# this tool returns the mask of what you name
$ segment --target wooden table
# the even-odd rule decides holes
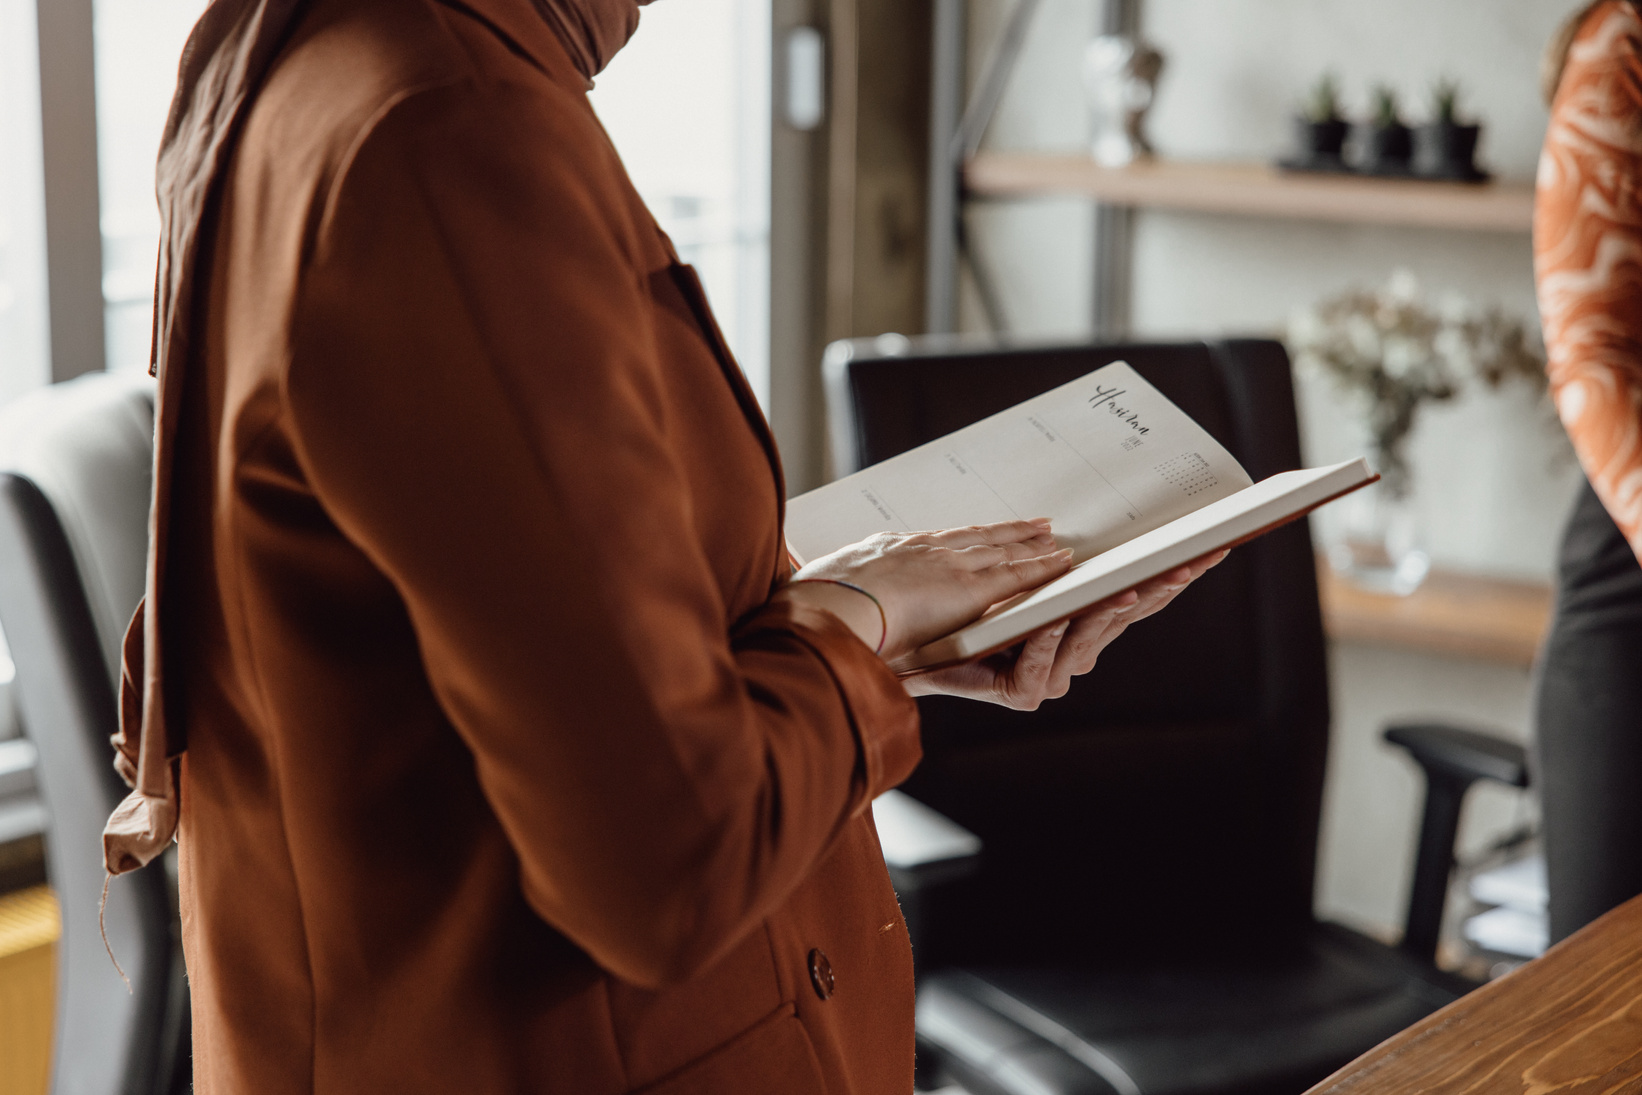
[[[1377,1047],[1314,1087],[1308,1095],[1611,1095],[1642,1094],[1642,898],[1637,898],[1592,924],[1540,958],[1480,988]]]
[[[1420,588],[1407,597],[1368,592],[1340,579],[1321,558],[1318,567],[1320,595],[1327,632],[1332,639],[1413,648],[1459,657],[1499,662],[1526,668],[1531,665],[1548,624],[1553,594],[1548,585],[1434,571]]]

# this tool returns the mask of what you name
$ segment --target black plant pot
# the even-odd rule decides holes
[[[1400,122],[1389,125],[1364,125],[1359,127],[1359,153],[1361,169],[1371,174],[1394,175],[1410,174],[1413,147],[1411,130]]]
[[[1348,131],[1347,123],[1338,119],[1320,122],[1298,117],[1295,121],[1296,153],[1292,159],[1283,161],[1285,166],[1306,170],[1340,171],[1345,169],[1343,150]]]
[[[1414,165],[1416,173],[1424,177],[1465,181],[1484,181],[1489,176],[1477,168],[1474,160],[1481,127],[1475,124],[1463,125],[1450,122],[1439,122],[1418,127],[1415,131],[1415,150]]]

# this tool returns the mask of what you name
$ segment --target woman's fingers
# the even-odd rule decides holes
[[[1130,616],[1130,622],[1147,617],[1161,610],[1201,575],[1225,557],[1226,552],[1222,551],[1186,564],[1137,587],[1140,602]]]
[[[1069,624],[1063,622],[1033,633],[1027,637],[1008,672],[999,674],[994,683],[998,694],[995,702],[1021,710],[1034,710],[1046,696],[1046,687],[1054,668],[1057,651]]]
[[[1010,561],[1033,558],[1052,553],[1058,549],[1053,535],[1043,534],[1030,539],[1000,546],[997,550],[1001,550],[1004,554],[1005,559]]]
[[[1070,548],[1028,558],[1009,561],[985,574],[997,583],[1000,591],[993,599],[992,603],[1042,584],[1070,569],[1073,553]]]
[[[1072,620],[1059,646],[1048,686],[1050,698],[1058,698],[1069,690],[1072,678],[1090,671],[1105,648],[1118,637],[1134,618],[1136,609],[1142,602],[1136,591],[1131,590],[1106,600]]]
[[[1033,559],[1053,554],[1058,549],[1053,536],[1045,534],[1026,540],[1001,545],[981,544],[958,548],[943,547],[939,545],[930,545],[949,552],[955,564],[968,571],[980,571],[1014,561]]]
[[[1221,549],[1183,565],[1166,575],[1173,583],[1181,586],[1188,585],[1225,559],[1229,554],[1229,549]]]
[[[926,532],[877,534],[807,565],[798,573],[798,587],[786,595],[815,600],[829,599],[852,629],[889,659],[969,623],[993,605],[1059,577],[1071,567],[1071,551],[1059,550],[1047,519],[1033,519]],[[1156,610],[1216,559],[1211,556],[1142,587],[1131,617],[1138,618]],[[1083,651],[1095,640],[1084,638],[1090,624],[1079,628],[1078,656],[1061,663],[1078,668],[1089,658]],[[854,599],[842,601],[839,591],[856,587],[873,598],[872,613]],[[802,587],[807,578],[843,583],[827,590]],[[1049,688],[1064,690],[1064,682],[1050,679]]]
[[[890,659],[972,621],[997,602],[1056,577],[1069,566],[1070,552],[1059,552],[1045,520],[1000,523],[933,532],[878,534],[808,564],[796,574],[798,588],[784,595],[816,600],[826,594],[802,586],[808,578],[837,582],[866,591],[881,608],[887,625],[866,636],[864,622],[850,622],[851,629],[876,644],[882,635],[881,654]]]
[[[924,534],[933,545],[957,549],[981,546],[1002,546],[1027,541],[1050,534],[1050,521],[1040,518],[1031,520],[1002,522],[941,530]]]
[[[1075,619],[1059,647],[1049,683],[1050,695],[1055,698],[1066,693],[1072,678],[1092,670],[1099,656],[1130,624],[1160,611],[1202,574],[1225,558],[1228,551],[1221,550],[1165,573],[1133,589],[1101,602]]]
[[[1225,558],[1223,549],[1175,569],[1136,587],[1097,603],[1076,617],[1030,634],[1014,652],[996,655],[910,679],[907,690],[917,695],[948,694],[986,700],[1020,710],[1034,710],[1045,700],[1065,696],[1074,678],[1093,669],[1099,656],[1132,623],[1161,609],[1201,574]]]

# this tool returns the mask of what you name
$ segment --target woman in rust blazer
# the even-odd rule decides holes
[[[160,167],[163,245],[155,350],[161,384],[150,588],[129,640],[118,766],[135,787],[105,836],[110,870],[139,867],[177,836],[186,956],[192,986],[196,1090],[205,1095],[448,1093],[906,1095],[912,1070],[912,958],[867,807],[919,760],[916,707],[883,660],[1066,567],[1041,523],[872,539],[802,572],[842,584],[788,582],[780,468],[770,433],[712,321],[696,280],[649,218],[585,99],[589,79],[635,26],[632,0],[216,0],[190,40]],[[917,685],[1028,706],[1064,690],[1124,624],[1160,606],[1203,568],[1194,565],[1031,639],[1015,659],[961,668]]]

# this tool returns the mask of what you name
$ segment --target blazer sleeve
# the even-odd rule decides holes
[[[770,604],[733,626],[692,527],[691,499],[673,453],[646,283],[601,189],[620,169],[592,118],[533,89],[459,86],[424,90],[394,107],[372,128],[331,190],[299,295],[284,397],[304,474],[334,522],[394,582],[407,608],[436,697],[475,755],[480,785],[518,855],[524,895],[538,914],[618,977],[648,987],[685,979],[717,958],[791,894],[847,820],[908,774],[919,756],[916,708],[886,666],[831,614]]]
[[[1574,41],[1553,108],[1538,172],[1534,235],[1536,279],[1553,398],[1582,466],[1595,491],[1637,555],[1642,560],[1642,21],[1629,3],[1607,3],[1591,12]]]

